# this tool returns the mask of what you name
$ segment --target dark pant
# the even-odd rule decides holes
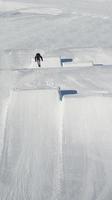
[[[40,60],[37,60],[38,67],[42,67],[41,66]]]

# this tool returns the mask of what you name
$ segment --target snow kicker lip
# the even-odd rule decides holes
[[[66,89],[62,89],[62,90],[59,88],[47,88],[41,87],[43,88],[35,88],[31,89],[33,88],[25,89],[27,88],[22,89],[16,88],[12,89],[15,91],[29,91],[42,90],[47,90],[52,91],[53,90],[57,90],[59,94],[59,99],[62,101],[63,96],[70,95],[74,95],[78,94],[77,90]]]

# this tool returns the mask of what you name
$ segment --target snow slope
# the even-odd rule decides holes
[[[112,182],[110,176],[112,168],[112,157],[111,153],[112,149],[111,122],[112,118],[112,97],[92,96],[88,96],[90,97],[86,97],[66,98],[64,100],[64,122],[63,135],[64,141],[63,145],[64,177],[64,186],[63,184],[64,192],[63,191],[64,196],[63,199],[77,199],[90,200],[95,199],[102,200],[111,199],[111,188]]]
[[[111,0],[71,0],[67,1],[63,0],[2,0],[0,3],[0,200],[40,200],[44,199],[59,200],[111,200],[112,186],[112,137],[111,135],[112,121],[112,42],[111,38],[112,32],[112,4]],[[34,62],[34,57],[36,52],[40,52],[44,58],[42,68],[38,68]],[[63,96],[61,102],[58,89],[63,90],[77,90],[77,94]],[[61,66],[60,57],[73,58],[73,64],[67,63],[67,66]],[[91,63],[90,66],[84,64]]]
[[[66,63],[65,62],[65,66],[70,66],[70,64],[71,64],[72,67],[76,66],[80,66],[81,62],[83,67],[87,62],[86,66],[92,65],[112,65],[112,48],[71,48],[73,49],[64,50],[63,48],[64,54],[58,53],[62,51],[59,50],[57,54],[57,52],[47,53],[49,52],[45,53],[44,50],[40,50],[39,52],[43,55],[44,59],[45,60],[41,63],[42,67],[42,68],[57,67],[61,67],[61,59],[65,58],[69,58],[73,59],[73,63]],[[0,69],[3,70],[11,69],[12,70],[20,69],[37,68],[37,66],[34,59],[36,52],[37,54],[37,49],[9,49],[1,51],[0,52]]]
[[[68,67],[48,68],[5,70],[0,71],[1,83],[0,92],[1,96],[0,101],[0,120],[1,118],[0,128],[0,198],[11,200],[20,199],[24,200],[49,199],[77,199],[88,200],[97,199],[102,200],[111,199],[111,169],[112,165],[111,160],[111,151],[112,141],[111,132],[112,110],[112,66],[98,66],[86,67],[81,68],[77,67]],[[61,102],[59,97],[58,86],[62,89],[76,89],[78,94],[71,96],[64,96]]]
[[[4,144],[1,162],[0,179],[1,180],[0,187],[0,199],[26,199],[40,199],[51,198],[53,191],[52,192],[55,176],[59,176],[55,172],[57,164],[57,171],[58,169],[58,137],[60,130],[60,112],[59,97],[55,91],[40,90],[36,91],[31,91],[22,91],[14,92],[12,96],[12,100],[9,107],[6,122],[4,141]],[[46,105],[44,102],[46,97]],[[51,105],[48,108],[47,104]]]
[[[24,0],[24,2],[19,0],[17,1],[0,1],[0,27],[2,27],[0,30],[0,50],[7,49],[40,49],[50,53],[62,51],[61,52],[67,51],[71,48],[78,47],[112,47],[112,42],[111,38],[112,32],[112,3],[110,0],[102,1],[97,0],[97,1],[86,0],[86,1],[76,0],[72,0],[66,1],[62,0],[54,1],[48,0],[38,1],[34,0],[32,1]]]
[[[4,137],[2,138],[3,146],[1,154],[0,171],[0,198],[11,200],[20,199],[24,200],[28,199],[32,200],[41,199],[82,199],[89,200],[96,199],[111,199],[111,189],[112,183],[111,179],[112,159],[111,151],[112,141],[111,132],[112,110],[112,98],[110,94],[88,94],[83,95],[79,94],[74,96],[65,96],[60,102],[58,90],[48,89],[40,89],[34,90],[29,89],[27,90],[14,90],[8,101],[7,114],[5,119]]]

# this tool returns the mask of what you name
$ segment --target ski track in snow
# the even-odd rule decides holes
[[[63,179],[63,174],[64,176],[63,172],[64,174],[63,169],[63,117],[64,109],[63,109],[64,107],[63,102],[60,102],[60,116],[59,129],[60,129],[58,137],[57,153],[57,160],[55,172],[54,178],[53,189],[53,194],[52,198],[53,200],[57,200],[61,199],[61,194],[63,187],[62,189]]]
[[[3,143],[3,137],[4,139],[5,140],[4,136],[5,138],[4,134],[5,136],[5,131],[7,119],[8,110],[12,99],[12,95],[13,93],[11,90],[9,98],[5,100],[2,107],[1,116],[2,120],[1,118],[2,123],[0,124],[2,124],[0,133],[1,141],[2,146],[0,150],[0,157],[2,152],[3,146],[4,143],[5,145],[5,141]]]

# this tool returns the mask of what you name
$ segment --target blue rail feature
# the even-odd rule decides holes
[[[63,63],[72,62],[73,62],[73,59],[71,58],[62,58],[60,59],[61,65],[62,67],[63,65]]]
[[[60,100],[62,101],[63,96],[68,95],[77,94],[78,93],[77,90],[61,90],[59,89]]]

